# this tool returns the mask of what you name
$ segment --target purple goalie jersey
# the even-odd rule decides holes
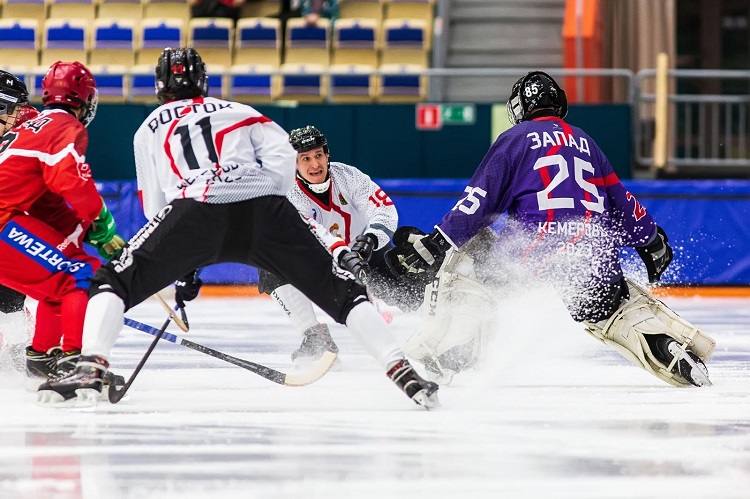
[[[607,237],[617,246],[642,246],[655,234],[655,224],[651,216],[623,186],[606,157],[593,140],[586,133],[556,117],[544,117],[521,123],[501,134],[484,157],[465,190],[465,195],[443,219],[437,227],[459,248],[480,230],[489,225],[501,214],[507,211],[511,222],[540,236]]]

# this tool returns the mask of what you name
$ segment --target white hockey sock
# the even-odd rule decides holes
[[[305,295],[290,284],[286,284],[275,289],[271,295],[291,320],[293,326],[299,333],[303,333],[308,329],[318,324],[312,303]]]
[[[382,317],[377,311],[371,302],[365,301],[355,306],[350,312],[346,320],[346,324],[350,332],[364,347],[369,354],[373,357],[386,369],[396,361],[406,358]]]
[[[96,295],[89,300],[83,328],[83,342],[82,355],[93,355],[108,358],[112,347],[117,339],[123,327],[124,319],[124,303],[116,294],[109,292],[104,292]]]

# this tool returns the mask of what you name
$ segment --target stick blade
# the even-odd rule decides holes
[[[319,359],[315,361],[309,369],[300,373],[286,374],[284,380],[284,385],[291,386],[304,386],[312,383],[323,377],[333,366],[337,359],[337,354],[329,351],[326,351]]]

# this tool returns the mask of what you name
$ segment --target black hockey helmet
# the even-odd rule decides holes
[[[197,51],[191,47],[177,49],[165,48],[158,60],[155,70],[156,81],[155,85],[157,98],[162,104],[170,100],[191,98],[208,95],[208,79],[205,65]]]
[[[14,75],[6,71],[0,70],[0,115],[12,114],[17,107],[21,107],[28,103],[29,94],[26,86],[24,82]]]
[[[511,94],[506,107],[509,119],[514,125],[529,119],[534,111],[544,108],[552,108],[558,118],[565,118],[568,109],[566,95],[564,91],[550,75],[540,71],[533,71],[518,80],[513,86]]]
[[[290,132],[289,140],[294,149],[299,153],[308,151],[322,146],[324,152],[328,155],[328,144],[325,135],[313,126],[309,125],[306,127],[295,129]]]

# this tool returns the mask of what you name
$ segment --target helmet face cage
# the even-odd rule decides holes
[[[94,120],[98,103],[98,93],[93,75],[87,67],[78,61],[66,62],[58,61],[51,65],[42,82],[42,102],[44,106],[59,104],[75,109],[82,109],[78,119],[85,127]]]
[[[18,108],[23,106],[28,103],[28,91],[25,83],[14,75],[6,71],[0,70],[0,115],[10,115]]]
[[[322,147],[325,153],[328,154],[328,144],[325,135],[313,126],[309,125],[307,127],[291,130],[289,140],[294,149],[299,153],[309,151],[318,147]]]
[[[155,69],[155,87],[157,98],[161,104],[171,100],[204,96],[208,95],[208,80],[205,65],[197,51],[191,47],[176,49],[166,48],[160,56]]]
[[[542,108],[553,108],[558,118],[564,118],[567,114],[567,99],[564,91],[551,76],[541,71],[529,72],[514,84],[506,108],[509,119],[514,125],[529,119],[530,115],[536,110]]]

